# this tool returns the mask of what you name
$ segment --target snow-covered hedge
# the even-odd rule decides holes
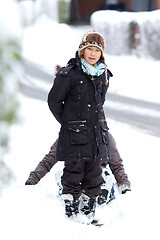
[[[105,37],[106,43],[106,51],[110,54],[120,55],[123,54],[129,54],[135,52],[140,56],[150,56],[156,59],[160,59],[160,10],[157,10],[149,12],[139,12],[135,13],[131,12],[122,12],[106,10],[101,10],[103,11],[98,11],[92,14],[91,18],[91,22],[92,28],[98,31]]]
[[[0,63],[1,61],[0,68],[0,190],[5,183],[9,181],[11,174],[5,163],[3,158],[8,146],[9,134],[10,126],[17,120],[17,116],[18,102],[16,98],[16,94],[18,83],[18,76],[20,72],[21,66],[20,68],[21,52],[20,43],[21,33],[21,29],[19,24],[17,4],[12,0],[6,0],[1,4],[0,11]]]

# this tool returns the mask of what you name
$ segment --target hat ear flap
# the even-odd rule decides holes
[[[78,56],[79,54],[79,58],[83,58],[84,54],[84,52],[85,48],[81,50],[80,49]]]
[[[103,55],[103,53],[102,53],[99,61],[105,64],[105,59]]]

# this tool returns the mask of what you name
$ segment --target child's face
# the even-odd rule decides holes
[[[83,56],[86,61],[91,65],[93,65],[98,62],[101,56],[101,50],[99,48],[92,46],[88,47],[84,50],[84,56]]]

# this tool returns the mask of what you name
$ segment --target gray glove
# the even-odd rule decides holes
[[[37,184],[31,181],[27,180],[25,183],[25,185],[34,185]]]
[[[125,194],[127,191],[131,191],[131,188],[124,184],[123,184],[119,186],[119,190],[121,194]]]

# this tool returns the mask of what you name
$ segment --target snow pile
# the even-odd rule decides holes
[[[160,14],[160,10],[149,12],[122,12],[106,10],[101,10],[103,11],[98,11],[92,14],[91,19],[91,25],[104,36],[107,44],[106,50],[109,54],[120,55],[125,54],[129,54],[135,51],[139,56],[143,56],[147,55],[152,57],[156,59],[160,59],[160,20],[159,16]]]
[[[56,64],[65,65],[71,57],[75,57],[75,53],[78,48],[79,40],[72,29],[68,25],[64,24],[60,24],[50,19],[45,15],[41,15],[36,21],[34,25],[26,28],[24,32],[23,51],[23,56],[28,59],[30,59],[34,62],[37,62],[49,69],[53,69]]]
[[[19,74],[21,70],[20,63],[20,56],[21,52],[20,45],[21,33],[21,29],[19,19],[18,9],[17,6],[13,0],[7,0],[1,5],[0,10],[0,63],[1,61],[0,68],[0,190],[2,187],[2,185],[8,181],[10,177],[10,173],[3,161],[3,155],[8,145],[9,133],[9,128],[12,123],[16,121],[17,115],[16,113],[17,109],[17,102],[15,94],[17,90],[18,80]]]
[[[44,14],[54,21],[57,21],[58,19],[58,0],[40,0],[36,1],[20,1],[19,4],[19,8],[21,19],[23,26],[28,26],[34,23],[38,17]]]

